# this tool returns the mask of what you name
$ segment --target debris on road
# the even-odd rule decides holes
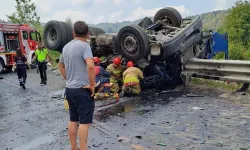
[[[199,95],[191,94],[187,94],[186,97],[204,97],[204,95]]]
[[[130,138],[124,137],[118,137],[118,141],[122,143],[132,143],[132,140]]]
[[[144,147],[144,146],[132,144],[131,146],[133,149],[134,150],[150,150]]]
[[[191,109],[196,110],[205,110],[205,108],[194,107]]]
[[[163,146],[167,146],[167,144],[163,143],[159,143],[156,145]]]
[[[41,115],[40,117],[39,115],[39,118],[44,119],[45,117]]]
[[[99,146],[103,145],[103,143],[98,143],[100,144],[94,144],[91,146],[96,147],[101,147]]]
[[[142,139],[142,136],[136,136],[137,139]]]

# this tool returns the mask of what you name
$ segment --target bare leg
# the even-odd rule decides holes
[[[87,144],[88,134],[89,124],[80,124],[79,126],[78,133],[80,141],[80,150],[87,150]]]
[[[69,122],[68,127],[68,134],[70,139],[71,149],[72,150],[77,150],[77,144],[76,139],[77,141],[77,135],[78,123],[76,122]]]

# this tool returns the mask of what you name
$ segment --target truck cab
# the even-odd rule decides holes
[[[20,48],[22,52],[26,57],[29,63],[31,64],[32,58],[34,57],[36,48],[38,42],[41,42],[41,37],[39,33],[33,28],[26,24],[18,25],[20,24],[1,24],[0,22],[0,73],[4,71],[5,69],[10,68],[11,68],[14,62],[15,53],[16,49]]]

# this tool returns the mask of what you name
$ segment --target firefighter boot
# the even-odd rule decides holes
[[[249,86],[249,84],[248,83],[244,83],[242,87],[238,90],[235,92],[244,92],[248,90]]]

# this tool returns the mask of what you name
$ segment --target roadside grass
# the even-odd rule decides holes
[[[59,59],[60,55],[61,54],[57,51],[53,50],[48,50],[48,52],[52,60],[53,66],[51,67],[57,67],[57,64],[56,59]]]
[[[229,91],[235,91],[240,88],[241,88],[242,84],[243,85],[242,83],[238,84],[239,83],[232,82],[228,84],[226,82],[222,81],[209,80],[207,79],[192,78],[191,80],[191,84],[200,85],[207,86],[212,88],[221,89],[225,89]]]

